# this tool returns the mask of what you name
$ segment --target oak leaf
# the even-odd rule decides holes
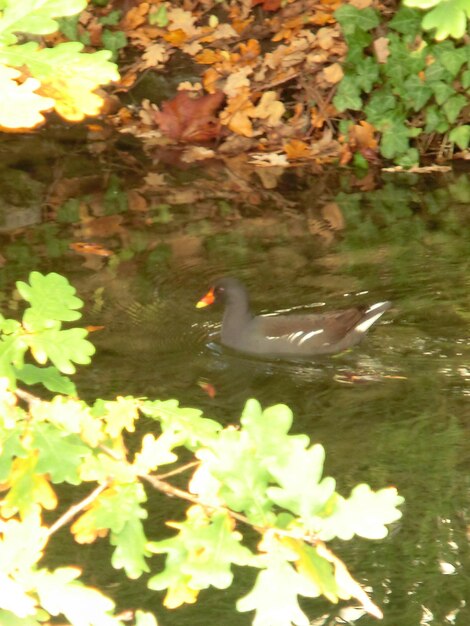
[[[253,129],[250,117],[254,117],[256,109],[251,101],[248,88],[245,88],[236,96],[229,98],[227,107],[220,115],[220,119],[222,123],[230,128],[233,132],[246,137],[253,137]]]
[[[263,10],[270,11],[276,11],[280,8],[281,4],[281,0],[252,0],[252,6],[260,5],[261,3]]]
[[[304,142],[300,140],[293,139],[289,143],[284,145],[284,150],[289,160],[299,159],[304,158],[309,158],[310,154],[310,146]]]
[[[120,23],[120,27],[123,31],[127,31],[134,30],[146,22],[147,17],[149,10],[149,3],[145,2],[139,2],[138,5],[132,8],[127,12],[123,18]]]
[[[343,77],[344,73],[340,64],[339,63],[335,63],[328,66],[323,69],[322,73],[324,78],[327,82],[331,84],[335,84],[339,82]]]
[[[249,67],[244,67],[230,74],[224,86],[223,91],[229,97],[233,98],[240,94],[240,92],[245,90],[250,86],[250,82],[248,78],[248,75],[252,74],[253,70]]]
[[[173,31],[180,30],[184,32],[187,37],[193,37],[199,35],[201,29],[195,26],[195,22],[197,18],[192,12],[179,8],[173,8],[166,13],[169,21],[168,31]]]
[[[54,107],[54,100],[34,92],[42,85],[38,80],[32,78],[28,78],[20,85],[15,79],[21,78],[21,72],[15,69],[6,66],[0,65],[0,127],[7,129],[14,129],[18,130],[28,128],[33,128],[45,122],[42,112],[50,110]]]
[[[161,67],[165,64],[169,57],[169,54],[167,50],[166,46],[161,43],[155,43],[147,48],[142,56],[142,59],[144,63],[143,68],[156,68]]]
[[[162,133],[174,140],[187,143],[204,143],[212,140],[220,135],[220,120],[215,116],[225,97],[222,91],[196,98],[189,93],[182,90],[172,100],[164,101],[162,105],[162,110],[155,112],[154,117]]]
[[[282,117],[285,112],[285,107],[283,103],[277,99],[277,94],[273,91],[267,91],[262,96],[260,101],[256,107],[254,117],[263,119],[268,126],[272,127],[277,126],[280,122]]]

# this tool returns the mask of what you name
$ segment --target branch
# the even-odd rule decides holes
[[[107,481],[93,490],[88,496],[78,503],[72,506],[48,528],[47,534],[50,536],[60,528],[69,522],[75,516],[83,510],[99,497],[100,494],[110,485]]]

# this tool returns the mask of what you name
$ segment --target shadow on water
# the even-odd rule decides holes
[[[10,293],[15,280],[24,279],[31,270],[62,272],[73,282],[86,302],[85,323],[104,327],[90,336],[98,350],[92,366],[83,369],[78,378],[79,391],[88,399],[130,394],[164,399],[175,397],[184,405],[197,407],[226,424],[236,423],[246,399],[256,397],[264,406],[283,401],[295,411],[294,432],[303,432],[326,447],[326,472],[337,479],[339,492],[347,494],[353,485],[365,481],[376,489],[393,483],[406,498],[403,518],[385,540],[376,542],[359,539],[333,545],[358,580],[371,587],[373,598],[384,609],[384,626],[469,625],[470,567],[468,532],[470,525],[470,332],[470,180],[465,172],[431,178],[408,175],[357,178],[351,173],[330,172],[319,178],[307,170],[290,170],[266,187],[253,171],[228,176],[229,165],[181,171],[144,159],[129,173],[77,147],[70,156],[42,145],[41,162],[22,171],[17,187],[31,190],[24,202],[10,186],[3,195],[0,216],[0,293],[3,311],[15,317],[17,303]],[[394,303],[361,345],[346,354],[300,362],[253,359],[221,349],[211,336],[220,326],[221,310],[199,311],[193,307],[214,277],[226,274],[238,276],[249,286],[255,313],[326,304],[333,309],[387,299]],[[222,619],[229,624],[249,624],[252,616],[235,613],[234,600],[250,587],[251,573],[241,572],[237,583],[227,591],[203,592],[199,604],[171,612],[161,608],[161,595],[147,590],[143,581],[126,582],[119,572],[97,565],[97,553],[106,564],[109,550],[105,542],[78,551],[64,530],[60,551],[50,559],[59,563],[65,554],[82,563],[89,580],[108,589],[122,607],[144,606],[155,611],[162,626],[205,625]],[[151,515],[146,527],[149,538],[158,538],[163,520],[181,517],[184,506],[150,493]],[[311,619],[338,611],[323,601],[308,602]],[[102,245],[111,255],[75,251],[77,241]],[[157,174],[155,187],[142,185],[149,167]],[[60,158],[63,179],[53,179],[51,163]],[[7,170],[15,170],[11,150]],[[366,616],[359,623],[372,624]]]

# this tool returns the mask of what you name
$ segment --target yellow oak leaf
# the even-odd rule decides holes
[[[57,505],[57,497],[46,476],[42,474],[36,474],[35,471],[37,463],[37,454],[32,454],[25,458],[17,458],[13,461],[11,471],[7,483],[7,487],[11,487],[3,500],[0,510],[2,516],[6,518],[13,517],[18,511],[22,515],[26,515],[34,505],[37,504],[48,510],[54,509]]]
[[[106,536],[108,532],[108,529],[98,528],[96,526],[96,515],[94,502],[90,509],[80,516],[71,526],[71,531],[77,543],[82,544],[86,544],[93,543],[97,538],[101,538]],[[101,494],[101,499],[103,499],[103,494]]]
[[[324,68],[322,73],[324,78],[327,82],[331,84],[335,84],[339,82],[343,78],[344,74],[341,66],[338,62]]]
[[[195,604],[200,590],[191,589],[184,581],[179,580],[174,584],[169,586],[163,603],[166,608],[171,609],[177,608],[183,604]]]
[[[54,99],[48,98],[34,92],[42,85],[39,81],[33,78],[27,78],[20,85],[15,79],[21,78],[21,72],[15,69],[0,64],[0,125],[3,129],[18,130],[29,128],[35,128],[46,120],[41,112],[51,110],[54,106]]]
[[[277,99],[277,94],[273,91],[267,91],[262,96],[260,101],[256,107],[254,117],[263,119],[268,126],[273,127],[278,125],[285,111],[285,107],[283,103]]]
[[[169,55],[166,46],[161,43],[157,42],[147,47],[143,55],[142,54],[143,66],[145,68],[155,68],[162,67],[168,59]]]
[[[248,87],[235,97],[229,98],[227,106],[220,114],[221,123],[229,127],[233,132],[246,137],[253,137],[253,130],[250,118],[255,114],[255,108],[250,99]]]
[[[54,98],[55,102],[55,109],[60,116],[69,121],[81,121],[87,116],[95,116],[99,114],[104,104],[104,99],[93,91],[98,87],[95,79],[77,75],[66,76],[68,75],[65,73],[58,74],[50,78],[45,78],[42,83],[41,92]]]
[[[253,72],[252,68],[248,67],[244,67],[239,70],[234,72],[229,75],[222,91],[228,96],[233,98],[240,94],[241,91],[247,91],[250,84],[248,77]]]
[[[135,429],[134,422],[138,417],[138,402],[134,399],[130,399],[122,397],[117,397],[116,401],[111,401],[105,402],[105,406],[107,413],[104,417],[106,424],[106,430],[112,438],[118,437],[124,429],[132,433]]]
[[[181,30],[185,33],[187,37],[192,37],[196,36],[200,33],[201,29],[195,26],[195,22],[197,18],[192,12],[179,8],[173,8],[166,13],[169,21],[168,31],[172,31]]]

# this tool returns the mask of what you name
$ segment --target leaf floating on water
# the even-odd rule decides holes
[[[98,244],[82,242],[69,243],[69,247],[76,252],[80,254],[86,254],[98,256],[107,257],[112,256],[113,252],[106,248]]]

